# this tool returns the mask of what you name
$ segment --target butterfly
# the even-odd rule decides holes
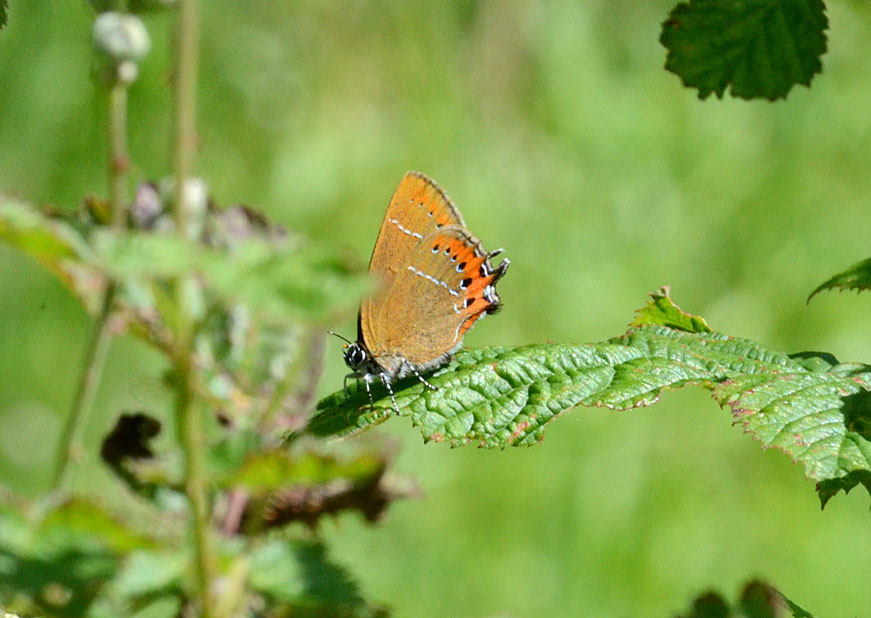
[[[461,346],[463,336],[480,318],[499,309],[501,301],[494,286],[505,274],[510,262],[505,258],[495,268],[489,260],[502,251],[487,252],[477,238],[467,229],[459,211],[441,187],[423,173],[411,171],[404,175],[390,201],[378,234],[369,266],[369,273],[375,277],[377,286],[375,294],[363,300],[359,311],[357,341],[345,344],[344,360],[353,372],[344,378],[363,378],[371,402],[370,383],[378,379],[388,389],[395,412],[399,413],[391,383],[413,373],[429,389],[437,389],[421,375],[446,363]]]

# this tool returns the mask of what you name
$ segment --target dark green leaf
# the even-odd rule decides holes
[[[823,508],[832,497],[842,490],[847,493],[857,485],[862,484],[871,495],[871,472],[863,470],[858,470],[849,473],[842,477],[818,482],[816,487],[821,504]]]
[[[723,597],[713,591],[705,593],[694,600],[691,612],[682,615],[682,618],[786,618],[790,616],[794,618],[814,618],[811,614],[789,600],[773,587],[765,582],[757,581],[751,581],[743,588],[740,598],[734,606],[730,606]]]
[[[0,0],[0,30],[6,25],[8,19],[8,15],[7,11],[8,5],[7,0]]]
[[[699,99],[705,99],[713,92],[720,98],[729,85],[733,96],[747,99],[758,98],[775,99],[785,97],[795,84],[809,85],[814,74],[821,71],[820,57],[826,50],[825,30],[828,24],[822,0],[691,0],[676,5],[663,25],[660,41],[668,49],[666,69],[677,74],[686,86],[698,89]]]
[[[100,543],[94,545],[91,531],[81,532],[78,523],[69,528],[57,520],[41,533],[36,526],[14,508],[4,504],[0,509],[0,594],[0,600],[15,599],[20,607],[27,607],[27,615],[45,615],[65,617],[79,617],[84,615],[117,569],[117,558]]]
[[[714,387],[713,395],[720,404],[730,406],[736,421],[766,446],[776,446],[804,465],[807,477],[818,482],[841,478],[855,472],[871,470],[871,444],[867,435],[853,429],[853,423],[867,421],[849,421],[847,417],[851,408],[860,405],[864,408],[871,382],[871,366],[844,363],[824,372],[763,373],[732,378]]]
[[[302,541],[287,541],[276,539],[257,548],[251,558],[249,583],[254,590],[266,596],[273,602],[289,606],[287,616],[309,616],[364,617],[387,616],[386,610],[365,602],[347,570],[331,561],[321,543]]]
[[[808,297],[808,302],[817,294],[822,291],[835,289],[842,290],[851,290],[862,291],[871,289],[871,257],[852,266],[845,271],[834,276],[816,288]]]
[[[142,412],[130,414],[126,413],[119,417],[114,428],[104,439],[101,448],[101,458],[128,486],[131,490],[149,499],[153,499],[161,492],[171,486],[177,487],[181,482],[181,471],[164,459],[155,458],[150,441],[157,436],[161,428],[160,422]]]
[[[810,614],[797,605],[785,598],[783,594],[767,583],[759,581],[751,581],[743,589],[739,603],[741,611],[749,618],[786,618],[790,615],[794,618],[813,618]]]

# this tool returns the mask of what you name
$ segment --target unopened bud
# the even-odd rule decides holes
[[[114,12],[103,12],[95,19],[92,32],[94,44],[98,52],[120,63],[126,61],[137,61],[144,57],[150,49],[150,37],[142,21],[134,15]]]

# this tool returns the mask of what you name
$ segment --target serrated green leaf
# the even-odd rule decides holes
[[[834,276],[814,289],[808,297],[808,302],[821,291],[834,289],[845,290],[855,290],[860,292],[866,290],[871,289],[871,257],[850,267],[849,269]]]
[[[630,325],[631,326],[661,325],[678,330],[694,333],[705,333],[713,331],[703,318],[687,313],[675,304],[669,296],[669,286],[664,286],[650,295],[652,300],[636,312],[636,317]]]
[[[425,389],[414,377],[393,385],[402,415],[411,415],[415,424],[420,426],[425,440],[445,441],[453,445],[473,443],[488,447],[532,444],[541,439],[545,424],[570,408],[581,405],[626,409],[653,404],[664,388],[677,388],[689,383],[709,384],[743,373],[801,371],[801,366],[783,354],[764,349],[753,342],[716,333],[694,334],[659,326],[648,326],[629,330],[626,335],[604,343],[580,345],[542,344],[511,348],[489,348],[459,352],[453,362],[428,378],[439,390]],[[369,407],[365,389],[357,384],[346,400],[340,392],[321,401],[307,431],[316,435],[348,435],[392,416],[392,403],[383,388],[376,390],[374,406]]]
[[[677,5],[663,24],[660,41],[667,49],[666,69],[677,74],[686,86],[698,89],[699,99],[705,99],[713,92],[720,98],[730,85],[732,96],[748,99],[757,98],[775,99],[785,97],[795,84],[809,85],[813,75],[821,71],[820,57],[826,50],[825,31],[828,25],[823,0],[691,0]]]
[[[826,372],[805,372],[751,375],[736,377],[716,386],[713,390],[714,397],[718,402],[731,408],[736,422],[765,445],[779,448],[804,465],[807,477],[817,482],[844,477],[852,472],[871,470],[871,442],[859,432],[850,430],[845,417],[845,408],[852,397],[866,397],[865,391],[871,388],[871,366],[839,365]]]
[[[843,490],[845,494],[849,493],[856,485],[862,484],[871,495],[871,472],[864,470],[856,470],[840,478],[828,479],[817,483],[816,489],[821,503],[821,507],[824,508],[830,499],[840,491]]]
[[[364,601],[356,584],[348,571],[330,560],[323,545],[315,542],[299,541],[286,541],[277,539],[266,543],[256,549],[251,556],[249,583],[252,589],[269,597],[272,601],[287,605],[297,610],[286,615],[310,615],[306,612],[339,617],[363,617],[386,616],[385,610],[368,604]]]
[[[804,465],[807,476],[818,483],[871,469],[871,366],[855,363],[838,364],[832,355],[805,352],[793,358],[747,340],[714,332],[688,332],[655,324],[630,329],[624,336],[599,344],[575,345],[551,344],[463,351],[448,365],[427,378],[438,390],[428,390],[414,377],[393,385],[401,416],[411,416],[426,441],[443,441],[455,446],[471,443],[486,447],[533,444],[542,438],[545,424],[577,405],[626,409],[653,404],[663,390],[695,384],[711,389],[716,402],[731,406],[735,420],[767,446],[777,446]],[[322,400],[306,432],[319,436],[340,436],[358,433],[393,416],[391,399],[382,387],[373,384],[374,402],[369,404],[366,390],[358,384],[349,389],[349,397],[338,392]],[[674,305],[665,297],[666,307],[666,316]]]

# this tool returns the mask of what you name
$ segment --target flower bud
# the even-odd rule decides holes
[[[109,57],[119,63],[126,61],[138,61],[146,55],[150,48],[150,37],[142,21],[135,15],[112,12],[104,12],[97,16],[94,22],[92,33],[95,47],[98,53]]]

